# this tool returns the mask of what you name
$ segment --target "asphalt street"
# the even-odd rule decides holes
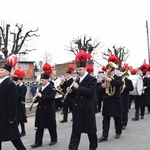
[[[132,104],[132,106],[129,112],[129,120],[127,128],[124,130],[120,139],[116,139],[114,138],[115,134],[114,123],[113,118],[111,118],[111,124],[109,134],[108,141],[100,143],[98,143],[98,150],[142,150],[149,149],[150,147],[150,114],[148,114],[147,109],[147,107],[145,113],[145,118],[138,121],[132,121],[131,117],[134,117],[134,112],[135,112],[134,108],[134,104]],[[57,126],[58,136],[58,141],[57,145],[49,146],[50,140],[49,134],[47,130],[45,128],[43,142],[43,146],[38,148],[34,148],[37,150],[67,150],[70,138],[72,128],[71,113],[69,113],[69,115],[68,122],[64,123],[60,123],[59,121],[62,120],[61,110],[56,113]],[[23,142],[27,149],[27,150],[31,150],[30,145],[34,143],[35,136],[34,117],[34,109],[32,113],[33,114],[28,114],[28,122],[25,124],[26,128],[26,136],[25,136],[21,138]],[[89,142],[86,134],[82,134],[81,137],[80,145],[78,150],[88,150],[89,144]],[[102,116],[100,112],[96,113],[97,129],[97,133],[98,137],[100,137],[102,132]],[[15,149],[10,141],[6,142],[2,142],[2,150],[15,150]]]

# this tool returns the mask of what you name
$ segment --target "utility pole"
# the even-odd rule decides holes
[[[148,25],[148,21],[146,19],[146,26],[147,38],[148,51],[148,58],[150,64],[150,54],[149,41],[149,32]]]

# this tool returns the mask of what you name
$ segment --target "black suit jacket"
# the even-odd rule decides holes
[[[20,137],[20,136],[17,123],[16,122],[16,121],[17,104],[18,96],[16,86],[9,78],[6,78],[0,85],[0,141],[9,141],[17,139],[21,138]],[[12,124],[7,123],[10,121],[14,121],[14,123]]]
[[[73,111],[73,132],[78,133],[82,133],[82,132],[90,134],[91,133],[95,133],[97,129],[96,128],[95,110],[95,106],[94,99],[96,87],[96,78],[95,78],[88,74],[79,84],[79,79],[78,78],[77,82],[79,85],[78,89],[74,89],[73,93],[75,98],[74,100]]]

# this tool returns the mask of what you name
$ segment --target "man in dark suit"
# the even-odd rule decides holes
[[[103,120],[102,125],[103,123],[103,129],[102,136],[97,140],[100,142],[107,141],[108,135],[109,135],[110,119],[112,117],[114,118],[116,134],[115,137],[115,139],[121,138],[120,137],[122,133],[122,129],[121,118],[123,113],[122,102],[121,98],[120,91],[122,84],[122,80],[120,76],[115,75],[116,71],[116,67],[117,69],[118,67],[115,63],[111,62],[109,62],[109,63],[107,66],[107,75],[104,75],[103,80],[104,78],[104,83],[102,83],[102,87],[104,90],[103,108],[102,110]],[[112,92],[111,94],[111,90],[112,88]]]
[[[32,99],[36,102],[38,102],[37,108],[36,110],[35,123],[35,127],[37,127],[37,128],[35,136],[35,143],[31,145],[32,148],[36,148],[37,147],[42,146],[43,135],[44,133],[44,129],[47,128],[49,132],[51,139],[51,141],[49,145],[51,146],[57,143],[57,138],[56,121],[56,115],[55,102],[54,100],[56,92],[53,88],[54,88],[49,82],[49,75],[45,73],[41,74],[41,80],[42,86],[40,90],[36,94],[34,98]]]
[[[124,130],[126,128],[128,121],[129,104],[129,92],[133,90],[134,88],[132,81],[129,79],[128,78],[129,74],[124,73],[127,72],[123,67],[120,72],[121,72],[121,75],[123,83],[121,91],[121,97],[123,106],[123,110],[122,123],[122,129]],[[128,71],[130,74],[129,70]]]
[[[25,108],[25,99],[27,91],[27,87],[24,85],[23,81],[23,77],[19,77],[18,79],[18,83],[21,88],[22,88],[23,94],[23,98],[22,99],[23,103],[22,103],[25,111],[26,111]]]
[[[22,113],[21,112],[20,114],[20,118],[18,123],[20,124],[21,128],[21,134],[20,132],[21,137],[25,135],[26,135],[25,127],[25,123],[27,122],[26,110],[25,105],[25,97],[27,92],[27,88],[24,84],[23,81],[23,77],[19,77],[18,80],[18,85],[16,86],[19,86],[18,89],[20,88],[19,93],[19,95],[21,95],[19,99],[20,99],[20,107],[23,108],[22,111]],[[21,114],[22,114],[22,118],[21,115]]]
[[[86,64],[84,61],[77,63],[77,71],[79,76],[80,76],[78,80],[77,81],[72,83],[73,91],[69,94],[73,94],[75,98],[74,100],[73,111],[73,121],[72,132],[69,145],[69,150],[77,150],[80,141],[81,133],[85,133],[88,134],[89,142],[89,149],[92,150],[96,150],[97,146],[97,136],[96,132],[97,130],[96,126],[95,109],[95,104],[94,99],[96,87],[97,82],[95,78],[89,74],[88,73],[86,70]]]
[[[59,122],[63,123],[68,121],[68,110],[70,109],[71,112],[73,112],[73,99],[75,98],[70,95],[67,95],[66,99],[64,100],[63,111],[63,119]],[[67,70],[66,73],[66,80],[65,81],[61,81],[63,82],[61,86],[62,90],[63,88],[63,93],[67,93],[66,92],[67,87],[71,87],[70,86],[74,80],[73,79],[71,70]]]
[[[10,79],[9,77],[11,70],[11,66],[7,64],[5,64],[3,68],[0,69],[0,113],[1,117],[0,122],[0,150],[1,150],[1,142],[4,141],[11,141],[16,148],[18,150],[26,150],[20,138],[20,134],[18,128],[17,121],[16,123],[17,118],[16,117],[17,107],[16,105],[18,97],[16,86]]]

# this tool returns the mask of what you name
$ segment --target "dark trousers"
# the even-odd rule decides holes
[[[21,133],[25,133],[25,125],[24,121],[19,121],[18,126],[20,124],[21,129]]]
[[[127,126],[128,120],[128,112],[124,112],[122,118],[122,126]]]
[[[102,136],[106,138],[108,138],[109,131],[110,125],[110,117],[108,116],[103,116],[103,123],[102,121],[103,125],[102,124],[103,131]],[[121,117],[112,117],[114,118],[115,126],[116,132],[115,130],[116,134],[121,134],[122,132],[122,126],[121,121]]]
[[[71,113],[73,110],[73,106],[65,104],[63,107],[63,119],[67,121],[68,115],[68,111],[70,108]]]
[[[145,107],[140,107],[136,106],[135,109],[135,118],[139,119],[139,115],[143,116],[144,116],[145,112]],[[139,113],[140,113],[141,114],[139,114]]]
[[[62,98],[63,97],[59,98],[55,98],[55,106],[57,111],[59,108],[61,109],[63,107],[63,103],[61,102]]]
[[[44,132],[44,128],[41,129],[39,128],[38,127],[35,135],[35,143],[40,144],[42,144],[42,141]],[[52,142],[56,141],[57,143],[57,132],[55,128],[51,129],[52,128],[48,128],[49,134],[50,134],[51,142]]]
[[[13,140],[11,141],[16,149],[19,150],[26,150],[26,149],[21,140],[22,139],[16,139],[18,140]],[[0,150],[2,150],[2,142],[0,142]]]
[[[148,112],[150,112],[150,104],[147,104]]]
[[[80,141],[81,133],[72,133],[71,136],[69,146],[69,150],[78,150],[78,148]],[[91,134],[88,134],[89,144],[90,142],[89,146],[89,150],[96,150],[97,146],[97,134],[95,133]]]

